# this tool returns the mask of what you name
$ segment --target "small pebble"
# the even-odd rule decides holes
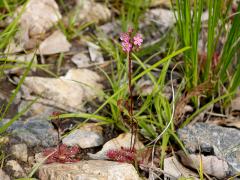
[[[22,161],[27,162],[28,155],[27,152],[27,148],[26,144],[15,144],[17,145],[12,145],[11,147],[11,151],[13,155],[14,153],[14,156],[18,159]]]

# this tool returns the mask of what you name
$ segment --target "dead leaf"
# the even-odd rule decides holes
[[[240,117],[239,116],[233,119],[235,120],[231,122],[226,122],[226,124],[224,125],[229,126],[233,126],[239,129],[240,129]]]
[[[231,107],[232,105],[232,111],[240,111],[240,97],[238,97],[236,98],[232,101]]]
[[[175,156],[174,156],[164,159],[164,171],[172,175],[173,176],[175,176],[179,178],[187,178],[185,177],[196,179],[194,180],[199,180],[199,176],[198,173],[195,172],[185,167],[180,163],[179,162]]]
[[[141,153],[139,157],[143,159],[143,164],[151,166],[152,164],[152,152],[153,148],[150,148],[146,150]],[[153,166],[157,168],[159,167],[159,160],[161,156],[161,149],[163,148],[159,147],[155,147],[154,154],[153,162]],[[149,169],[144,167],[140,167],[141,169],[147,171],[148,173]],[[166,152],[163,154],[166,155]]]
[[[219,160],[216,156],[207,156],[201,155],[202,159],[203,167],[203,172],[209,175],[214,176],[221,179],[221,178],[225,178],[227,176],[226,172],[228,171],[228,167],[227,162],[223,160]],[[195,165],[196,163],[198,170],[200,167],[200,160],[199,155],[191,154],[187,155],[184,153],[185,152],[181,150],[176,153],[177,154],[181,157],[181,159],[182,163],[186,166],[191,168],[196,169],[196,167]],[[194,163],[195,161],[195,164]]]

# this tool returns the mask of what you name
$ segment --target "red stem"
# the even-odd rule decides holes
[[[58,116],[58,142],[59,154],[61,154],[60,149],[60,141],[59,128],[60,124],[59,115]]]
[[[132,116],[133,114],[133,100],[132,91],[131,76],[131,59],[132,47],[131,50],[129,52],[129,82],[130,98],[130,105],[131,103],[130,108],[130,112]],[[133,124],[133,119],[131,116],[131,134],[132,132],[131,136],[131,140],[130,149],[133,150],[135,142],[135,138],[134,137],[134,142],[132,145],[133,139],[133,135],[134,131]]]

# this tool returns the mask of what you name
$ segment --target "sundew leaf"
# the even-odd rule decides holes
[[[33,179],[31,178],[36,171],[45,160],[49,158],[47,157],[49,157],[57,151],[59,150],[57,148],[55,151],[51,153],[38,163],[38,164],[32,171],[28,176],[28,178]]]

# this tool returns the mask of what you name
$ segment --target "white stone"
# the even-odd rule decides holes
[[[140,180],[140,178],[137,173],[133,165],[126,163],[121,163],[110,161],[95,160],[92,160],[88,161],[81,161],[76,163],[68,164],[59,164],[55,163],[46,165],[41,165],[38,170],[40,179],[43,180],[70,180],[74,179],[79,180]]]
[[[67,40],[66,36],[59,30],[57,31],[56,31],[47,38],[40,44],[39,49],[37,52],[37,54],[49,55],[58,53],[63,52],[68,52],[70,49],[71,45]]]
[[[98,23],[100,21],[104,23],[105,22],[109,21],[111,17],[111,12],[104,4],[98,3],[97,3],[93,0],[81,1],[83,0],[78,0],[76,1],[76,5],[78,8],[81,4],[82,6],[78,14],[78,21],[80,21],[84,23],[90,22],[90,21],[94,20]]]
[[[94,147],[102,145],[103,141],[101,134],[98,132],[90,131],[80,130],[78,129],[76,130],[64,138],[63,137],[62,143],[68,146],[79,146],[81,148],[87,148]]]
[[[70,69],[64,77],[60,77],[60,79],[53,78],[33,77],[26,77],[23,84],[32,90],[33,93],[38,95],[43,92],[42,97],[56,102],[76,109],[80,109],[84,101],[93,96],[97,94],[94,90],[82,84],[76,82],[70,81],[73,80],[87,84],[98,89],[102,91],[103,89],[103,85],[97,82],[101,81],[101,77],[97,73],[90,70],[84,69]]]
[[[34,156],[29,156],[28,159],[28,163],[31,168],[35,163]]]
[[[0,179],[3,180],[10,180],[9,176],[1,169],[0,170]]]
[[[28,155],[27,152],[27,148],[26,144],[15,144],[17,145],[12,145],[11,148],[12,155],[13,153],[15,157],[22,161],[27,162]]]
[[[15,171],[13,175],[15,177],[22,177],[27,178],[27,175],[26,174],[18,163],[14,160],[11,160],[7,162],[7,165],[12,166],[12,170],[14,170]]]

